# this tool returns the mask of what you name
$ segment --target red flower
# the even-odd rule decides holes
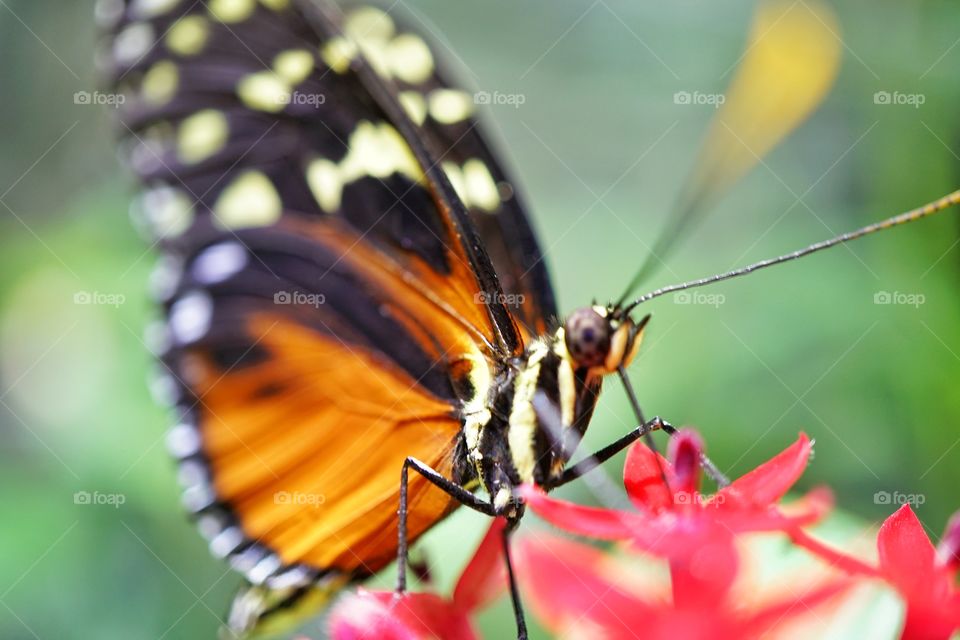
[[[813,445],[805,435],[777,456],[710,496],[699,493],[699,463],[703,448],[699,435],[685,429],[671,439],[670,462],[658,456],[642,443],[637,443],[629,451],[624,471],[625,489],[638,511],[633,512],[581,506],[547,497],[543,492],[532,487],[524,487],[521,491],[531,509],[557,526],[571,532],[599,539],[630,540],[637,548],[670,559],[675,600],[688,602],[700,600],[708,602],[726,592],[737,571],[737,559],[733,539],[736,533],[767,531],[790,531],[817,521],[828,511],[831,502],[829,493],[824,490],[814,491],[793,505],[791,516],[775,505],[804,471]]]
[[[877,535],[878,567],[873,567],[857,559],[831,549],[822,543],[799,531],[792,534],[795,542],[820,556],[835,566],[854,574],[880,577],[897,590],[908,606],[901,638],[907,640],[947,640],[960,626],[960,592],[955,583],[960,557],[960,513],[951,519],[939,549],[935,549],[924,529],[909,505],[904,505],[883,523]]]
[[[640,588],[624,577],[623,559],[584,544],[549,536],[536,538],[526,537],[518,544],[518,572],[527,599],[539,621],[560,637],[592,637],[658,640],[688,639],[735,640],[764,637],[802,619],[807,622],[850,585],[850,581],[834,581],[804,589],[798,585],[789,598],[754,607],[746,606],[727,589],[714,591],[712,600],[691,598],[689,592],[681,598],[658,595],[648,584]]]
[[[470,615],[487,605],[503,591],[506,585],[502,548],[502,536],[505,520],[498,518],[494,522],[457,582],[452,598],[448,599],[433,593],[409,593],[399,596],[391,591],[370,591],[362,589],[343,598],[334,609],[329,619],[329,635],[334,640],[419,640],[427,638],[445,640],[471,640],[479,637],[470,620]]]

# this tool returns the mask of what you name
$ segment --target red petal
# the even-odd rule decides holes
[[[668,456],[672,464],[676,481],[672,486],[676,492],[683,492],[692,495],[700,489],[700,483],[701,458],[704,450],[704,445],[702,439],[698,433],[691,429],[685,428],[680,430],[670,438],[668,449]]]
[[[328,624],[329,635],[332,640],[417,640],[416,634],[401,621],[393,616],[388,605],[364,590],[346,595],[332,610]]]
[[[478,610],[498,597],[507,587],[505,565],[503,557],[503,531],[506,525],[506,519],[496,518],[478,547],[473,557],[461,575],[454,590],[453,601],[460,610],[467,612]]]
[[[781,625],[790,622],[794,618],[806,615],[811,615],[819,617],[815,608],[821,605],[829,604],[832,599],[843,594],[857,582],[845,579],[832,582],[809,593],[803,593],[803,587],[799,588],[794,598],[770,605],[752,615],[749,620],[745,621],[745,627],[742,631],[744,636],[755,637],[769,637],[774,630]]]
[[[900,591],[909,602],[915,600],[925,600],[936,580],[935,561],[935,550],[922,525],[913,512],[909,505],[904,505],[884,522],[878,534],[878,549],[881,570],[889,581]]]
[[[736,507],[748,503],[759,506],[765,506],[775,503],[792,487],[802,474],[807,464],[812,448],[812,443],[806,435],[801,433],[797,441],[781,453],[736,480],[730,485],[720,490],[717,495],[724,495],[724,508]]]
[[[659,613],[662,604],[644,602],[619,587],[598,571],[604,560],[604,553],[595,548],[557,537],[539,533],[519,540],[517,545],[518,575],[525,595],[534,613],[544,626],[556,634],[564,633],[572,624],[594,625],[602,630],[604,637],[632,637],[636,630],[645,628]]]
[[[368,591],[361,589],[356,593],[348,595],[334,608],[329,624],[331,637],[336,640],[474,640],[478,637],[466,615],[450,602],[433,593],[410,593],[398,598],[394,592],[380,591]]]
[[[517,490],[530,508],[544,519],[566,531],[600,539],[622,540],[634,537],[634,532],[642,531],[643,525],[648,521],[640,515],[600,508],[582,506],[548,497],[543,491],[525,484]]]
[[[938,562],[939,565],[949,570],[956,571],[960,566],[960,512],[956,512],[949,520],[943,536],[937,548]]]
[[[674,483],[673,469],[668,461],[654,452],[642,442],[638,441],[629,448],[624,468],[624,485],[631,500],[638,508],[654,512],[672,508],[674,504],[673,493],[669,486],[664,483],[664,474],[670,483]]]
[[[794,528],[809,526],[821,521],[829,512],[833,505],[832,493],[823,487],[810,492],[800,499],[789,504],[786,510],[773,506],[750,509],[719,509],[715,512],[707,510],[708,514],[715,513],[717,518],[727,527],[736,532],[783,531],[788,531]],[[718,495],[714,498],[723,498]]]
[[[835,550],[831,547],[816,539],[800,529],[796,528],[790,531],[790,536],[794,543],[817,556],[839,570],[855,575],[878,576],[879,573],[877,569],[858,559]]]
[[[738,555],[730,532],[717,526],[709,535],[701,535],[698,544],[690,544],[693,540],[677,540],[687,550],[683,555],[671,554],[670,565],[674,606],[683,609],[696,609],[706,611],[725,609],[727,595],[736,576],[738,568]]]

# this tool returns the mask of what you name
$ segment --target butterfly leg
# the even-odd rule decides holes
[[[495,505],[478,497],[415,458],[409,457],[405,461],[401,472],[400,503],[398,514],[398,570],[396,591],[399,595],[406,591],[406,572],[409,552],[407,527],[408,511],[408,485],[409,469],[413,469],[434,485],[465,506],[491,517],[505,516]],[[508,523],[503,532],[503,550],[509,578],[511,596],[516,620],[518,640],[527,640],[527,632],[523,610],[510,553],[510,535],[519,522],[521,512],[508,518]]]
[[[661,429],[669,433],[676,431],[670,424],[657,417],[655,417],[617,440],[577,463],[567,468],[562,475],[559,481],[552,485],[551,488],[561,486],[577,479],[597,467],[641,438],[646,437],[653,431]]]
[[[509,522],[508,526],[504,528],[502,533],[503,539],[503,552],[507,570],[509,582],[512,603],[514,611],[518,640],[527,640],[527,632],[524,613],[511,556],[510,543],[510,536],[520,519],[514,519]]]
[[[476,511],[492,517],[498,515],[494,505],[481,499],[415,458],[409,457],[405,460],[401,473],[400,496],[400,504],[398,514],[398,553],[397,560],[398,570],[396,586],[397,593],[402,593],[406,591],[406,572],[408,561],[408,539],[407,530],[408,508],[408,479],[409,469],[412,468],[434,485],[442,490],[462,504]]]
[[[638,422],[642,424],[646,423],[634,389],[624,368],[619,367],[618,374],[623,384],[629,400],[634,410]],[[701,453],[700,462],[704,472],[720,487],[727,486],[731,482],[706,455]],[[651,435],[648,431],[643,436],[647,445],[656,453],[657,449]],[[661,423],[661,428],[672,437],[677,431],[673,426],[666,423]],[[660,470],[662,478],[666,480],[662,466]],[[657,464],[660,465],[660,458],[657,456]]]

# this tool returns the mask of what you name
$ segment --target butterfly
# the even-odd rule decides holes
[[[580,463],[569,464],[596,406],[604,377],[617,373],[633,397],[625,369],[638,353],[649,316],[634,320],[630,312],[652,297],[740,275],[797,257],[802,251],[706,280],[669,286],[628,302],[663,255],[715,201],[807,116],[827,93],[840,55],[828,11],[811,2],[794,12],[761,4],[751,45],[721,108],[670,228],[618,302],[581,308],[561,321],[543,254],[518,191],[478,127],[475,96],[452,86],[437,50],[382,9],[362,5],[344,10],[316,0],[105,0],[97,8],[108,35],[101,63],[125,98],[118,120],[128,163],[145,188],[134,206],[134,219],[162,253],[151,285],[166,318],[153,334],[164,374],[157,388],[177,416],[167,444],[178,461],[184,501],[215,556],[226,559],[248,581],[233,603],[226,625],[235,638],[279,632],[323,607],[336,591],[399,560],[398,589],[405,588],[406,548],[460,505],[517,523],[524,511],[513,490],[524,482],[550,489],[571,481],[654,429],[672,429],[660,419],[645,420],[637,404],[638,428]],[[908,220],[893,219],[803,250],[811,252]],[[908,214],[914,220],[956,202],[955,196]],[[521,610],[515,596],[519,637],[526,636]]]

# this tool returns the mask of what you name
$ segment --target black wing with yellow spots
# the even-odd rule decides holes
[[[473,480],[471,465],[461,465],[464,415],[482,408],[498,364],[523,350],[525,337],[554,325],[556,312],[542,256],[512,187],[475,126],[472,97],[441,82],[435,54],[417,35],[399,31],[390,15],[364,6],[341,15],[329,7],[294,0],[102,1],[99,12],[110,33],[103,59],[114,82],[126,97],[119,119],[131,166],[146,187],[135,208],[137,218],[164,253],[153,284],[167,316],[155,336],[167,374],[160,388],[175,407],[179,424],[170,434],[170,447],[179,460],[185,500],[215,554],[227,558],[254,585],[236,602],[231,623],[235,630],[264,629],[301,603],[316,604],[332,586],[381,570],[396,554],[395,517],[401,462],[412,455],[465,485]],[[415,539],[455,507],[447,496],[418,477],[411,479],[409,538]]]

